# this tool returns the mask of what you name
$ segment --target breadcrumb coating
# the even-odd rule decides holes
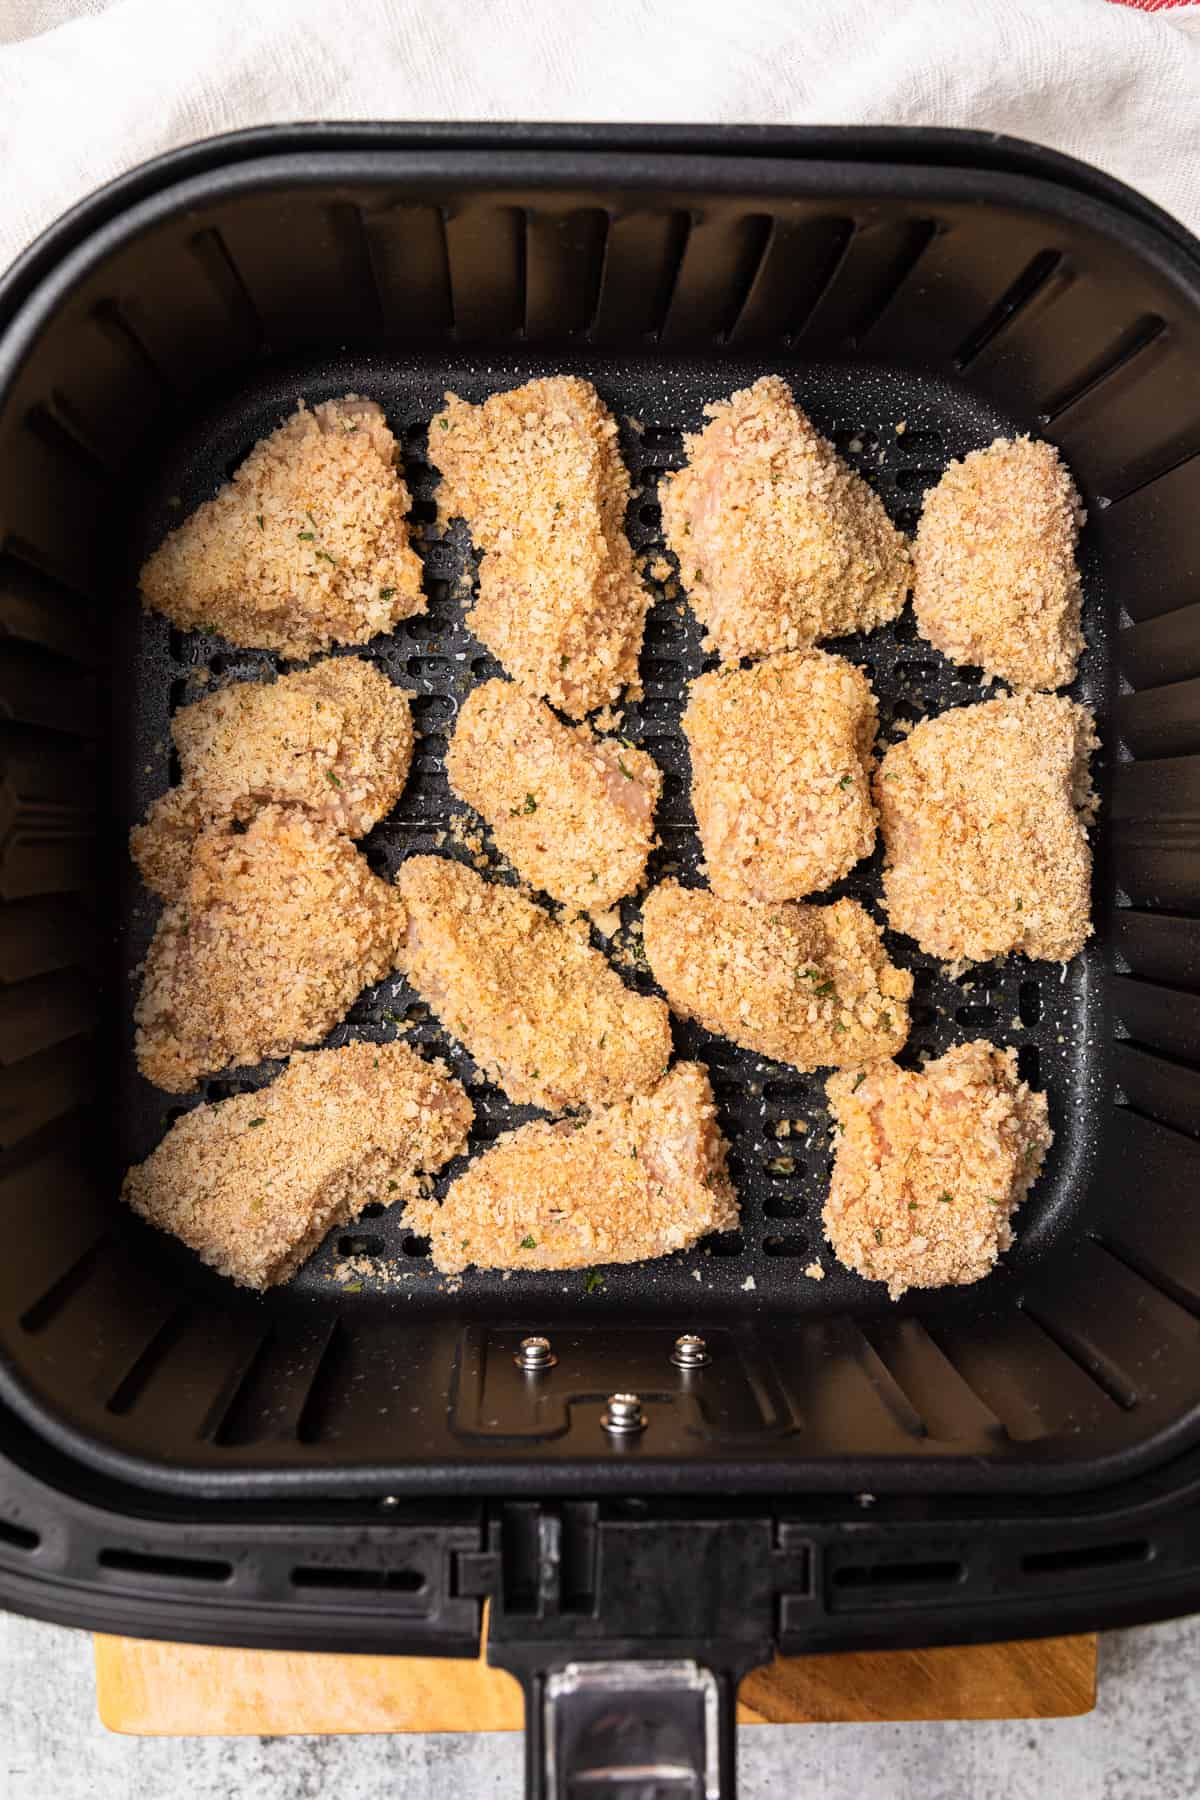
[[[746,670],[726,667],[696,679],[682,723],[691,750],[693,803],[711,886],[721,898],[769,901],[804,897],[841,878],[874,847],[876,817],[870,795],[869,770],[877,718],[876,700],[867,677],[852,663],[823,651],[807,650],[773,657]]]
[[[893,1300],[909,1289],[968,1284],[984,1277],[1012,1242],[1011,1217],[1036,1178],[1052,1139],[1045,1096],[1017,1078],[1016,1052],[979,1040],[955,1047],[917,1073],[884,1061],[856,1074],[844,1070],[828,1078],[826,1089],[835,1118],[835,1163],[823,1216],[827,1238],[841,1262],[869,1279],[886,1281]]]
[[[448,1029],[513,1102],[552,1109],[606,1105],[653,1089],[670,1063],[671,1045],[668,1009],[662,1001],[630,992],[602,955],[589,945],[584,926],[573,927],[553,918],[513,888],[488,883],[465,865],[436,856],[417,856],[404,862],[395,880],[409,918],[403,968],[412,983]]]
[[[953,662],[978,666],[1018,688],[1055,689],[1073,681],[1084,640],[1080,627],[1081,589],[1074,549],[1086,515],[1071,476],[1052,445],[1025,437],[1002,439],[951,464],[926,498],[914,546],[914,609],[921,634]]]
[[[1087,830],[1097,807],[1088,772],[1088,758],[1098,744],[1091,712],[1064,697],[1026,693],[959,708],[919,723],[907,738],[887,749],[875,776],[875,790],[887,857],[883,878],[884,900],[892,928],[916,939],[924,951],[947,960],[984,961],[1016,950],[1034,958],[1066,961],[1080,951],[1089,935],[1091,858]]]
[[[425,608],[420,562],[408,540],[409,493],[396,467],[397,445],[378,404],[351,394],[308,410],[303,400],[286,424],[258,442],[232,479],[167,537],[141,570],[141,590],[145,607],[164,613],[182,629],[211,629],[237,645],[265,647],[292,658],[307,658],[335,643],[361,643]]]
[[[853,1066],[898,1052],[908,1037],[912,975],[892,965],[884,952],[881,931],[859,903],[846,898],[827,906],[724,900],[706,890],[686,889],[669,880],[654,887],[641,908],[647,961],[674,1012],[747,1049],[807,1071],[826,1066]]]
[[[821,639],[872,629],[898,616],[910,586],[909,548],[873,491],[814,428],[781,376],[771,374],[705,410],[710,423],[685,439],[688,465],[660,485],[666,540],[676,556],[691,605],[724,661],[804,648]]]
[[[617,447],[617,426],[590,383],[572,376],[534,380],[473,406],[448,393],[444,410],[431,421],[429,454],[443,475],[438,500],[441,520],[464,517],[482,556],[477,600],[467,622],[521,686],[575,719],[619,698],[624,687],[635,683],[649,595],[638,579],[623,523],[631,485]]]
[[[707,1073],[699,1063],[680,1063],[652,1093],[595,1113],[589,1120],[536,1121],[507,1134],[452,1183],[442,1204],[421,1198],[409,1204],[405,1221],[430,1239],[436,1267],[452,1273],[473,1264],[486,1268],[557,1269],[639,1261],[688,1247],[707,1234],[736,1226],[739,1205],[726,1168],[727,1146],[717,1122],[716,1107]]]
[[[413,745],[413,727],[407,694],[373,666],[358,657],[331,658],[268,683],[239,682],[213,692],[175,712],[170,729],[181,761],[182,782],[155,802],[144,824],[131,833],[131,851],[148,887],[167,898],[180,891],[196,834],[210,824],[249,819],[265,804],[295,805],[349,837],[362,837],[398,800],[409,770]]]
[[[410,1200],[418,1194],[418,1175],[434,1172],[465,1149],[474,1111],[465,1092],[440,1063],[425,1063],[408,1045],[359,1043],[295,1056],[273,1085],[217,1103],[200,1105],[175,1122],[158,1148],[124,1178],[123,1199],[149,1223],[180,1238],[208,1264],[246,1287],[263,1289],[290,1277],[332,1228],[347,1225],[369,1204]]]
[[[137,1060],[144,1077],[170,1092],[186,1092],[201,1078],[232,1065],[253,1064],[320,1040],[342,1017],[362,988],[395,969],[405,931],[405,908],[392,887],[380,880],[346,838],[296,808],[266,807],[244,829],[211,827],[196,838],[185,885],[164,910],[145,961],[141,991],[135,1010]]]
[[[455,793],[485,817],[498,847],[526,881],[573,910],[600,912],[643,885],[648,854],[655,847],[654,813],[662,788],[662,776],[650,755],[620,741],[600,738],[585,724],[569,728],[548,707],[507,681],[491,680],[474,690],[463,703],[446,758],[447,776]]]

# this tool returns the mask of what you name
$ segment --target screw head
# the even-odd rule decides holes
[[[604,1430],[614,1435],[626,1435],[636,1433],[645,1429],[647,1421],[642,1409],[639,1395],[629,1393],[613,1393],[608,1399],[606,1412],[602,1416],[601,1422]]]
[[[675,1342],[670,1358],[672,1363],[681,1369],[694,1369],[708,1364],[711,1360],[704,1338],[694,1334],[682,1334]]]
[[[527,1372],[538,1372],[554,1365],[557,1359],[552,1351],[549,1339],[543,1336],[527,1336],[521,1340],[518,1350],[513,1357],[518,1367]]]

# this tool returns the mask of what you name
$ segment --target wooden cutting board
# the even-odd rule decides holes
[[[113,1732],[159,1735],[258,1735],[519,1730],[523,1723],[523,1700],[516,1680],[482,1661],[314,1654],[217,1648],[98,1636],[94,1642],[99,1718]],[[979,1646],[777,1659],[746,1677],[739,1693],[738,1722],[749,1724],[907,1720],[1046,1718],[1084,1714],[1095,1705],[1096,1638],[1089,1635]]]

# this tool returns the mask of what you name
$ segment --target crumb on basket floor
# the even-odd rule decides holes
[[[292,658],[307,658],[335,643],[361,643],[425,608],[421,564],[409,542],[409,493],[396,467],[397,445],[378,404],[350,393],[309,410],[303,402],[282,426],[258,442],[230,481],[168,536],[142,568],[141,589],[146,607],[164,613],[180,628],[215,631],[237,645],[270,648]]]
[[[978,666],[1018,688],[1055,689],[1072,681],[1084,642],[1080,627],[1081,589],[1074,551],[1085,514],[1072,478],[1052,445],[1026,437],[1000,439],[952,464],[926,497],[914,547],[914,609],[921,634],[953,662]]]
[[[769,901],[804,898],[841,878],[874,847],[876,823],[868,773],[877,720],[876,700],[865,673],[848,660],[815,649],[774,656],[745,670],[730,667],[705,674],[692,683],[683,725],[691,754],[693,803],[711,887],[724,898]]]
[[[770,905],[722,899],[705,889],[686,889],[670,879],[656,886],[642,904],[644,944],[651,969],[674,1012],[737,1044],[806,1072],[825,1066],[853,1066],[898,1052],[907,1040],[913,977],[888,961],[880,929],[860,904],[849,898],[824,906],[780,902]]]
[[[451,1184],[444,1201],[410,1201],[405,1221],[430,1240],[435,1266],[450,1273],[474,1264],[486,1268],[555,1269],[638,1261],[686,1248],[708,1233],[736,1227],[738,1202],[726,1169],[726,1150],[707,1073],[699,1063],[679,1063],[652,1093],[596,1112],[587,1120],[535,1121],[505,1135]]]
[[[371,664],[356,656],[339,656],[268,682],[244,681],[227,685],[175,711],[170,728],[181,762],[182,781],[153,804],[145,823],[131,832],[131,851],[148,887],[167,898],[185,885],[191,848],[199,831],[209,824],[248,820],[265,805],[275,803],[301,807],[317,820],[350,837],[361,837],[396,804],[407,777],[414,743],[408,695]]]
[[[212,827],[196,839],[185,886],[165,907],[145,961],[141,991],[135,1009],[137,1059],[145,1077],[167,1091],[185,1092],[202,1077],[234,1064],[252,1064],[318,1041],[340,1020],[363,987],[390,973],[396,966],[405,930],[405,907],[393,887],[378,878],[346,838],[296,808],[267,807],[243,829]]]
[[[467,622],[520,685],[576,719],[620,697],[623,688],[635,686],[649,594],[638,578],[623,523],[631,485],[617,445],[617,426],[590,383],[572,376],[534,380],[473,406],[450,393],[430,429],[430,457],[442,473],[438,515],[445,521],[462,516],[482,551],[478,598]]]
[[[1000,697],[922,721],[883,757],[874,782],[887,858],[883,882],[890,927],[915,938],[923,950],[942,959],[981,961],[1012,951],[1063,962],[1079,952],[1089,935],[1091,858],[1087,829],[1096,807],[1087,762],[1098,742],[1091,712],[1064,697],[1030,694]]]
[[[474,1113],[466,1094],[441,1063],[426,1063],[408,1045],[358,1043],[335,1049],[297,1054],[272,1085],[213,1104],[201,1104],[176,1121],[151,1157],[127,1173],[122,1196],[137,1213],[161,1230],[172,1232],[213,1267],[245,1286],[261,1289],[289,1278],[333,1227],[346,1225],[370,1203],[386,1205],[416,1198],[420,1174],[435,1171],[464,1150]]]
[[[497,846],[530,885],[578,912],[603,912],[644,883],[647,857],[656,843],[654,817],[663,779],[652,757],[624,742],[598,737],[588,725],[565,726],[546,704],[527,695],[512,683],[496,678],[475,689],[462,704],[446,760],[447,776],[455,793],[485,817]]]
[[[649,1092],[663,1076],[671,1057],[669,1014],[663,1001],[633,993],[588,941],[585,926],[556,920],[514,888],[488,882],[461,863],[433,856],[416,856],[402,864],[396,884],[408,914],[408,932],[402,960],[407,977],[443,1023],[514,1102],[553,1109],[610,1104],[633,1094]]]
[[[915,1073],[885,1061],[860,1072],[838,1071],[825,1084],[834,1117],[835,1163],[823,1215],[827,1238],[840,1261],[868,1279],[886,1281],[893,1300],[909,1288],[967,1284],[983,1278],[1012,1241],[1011,1218],[1037,1176],[1052,1139],[1045,1096],[1018,1078],[1015,1052],[979,1039],[953,1048]]]
[[[911,583],[908,547],[873,491],[814,428],[782,377],[773,374],[705,409],[709,421],[700,433],[685,437],[688,464],[661,484],[663,523],[693,608],[725,661],[808,647],[820,639],[874,628],[898,616]]]

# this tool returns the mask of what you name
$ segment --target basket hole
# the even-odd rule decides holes
[[[793,1154],[781,1152],[765,1158],[761,1165],[764,1173],[774,1180],[790,1180],[803,1171],[802,1165]]]
[[[798,1258],[809,1254],[809,1247],[806,1239],[795,1236],[772,1236],[763,1240],[762,1247],[764,1254],[770,1257]]]
[[[794,1221],[805,1216],[807,1209],[805,1199],[801,1196],[782,1193],[769,1195],[763,1202],[763,1212],[766,1219],[782,1221]]]
[[[438,513],[438,509],[436,501],[432,499],[418,499],[413,501],[410,511],[409,517],[412,522],[421,523],[431,523],[435,521]]]
[[[898,642],[906,643],[914,641],[918,635],[916,622],[911,613],[906,611],[896,623],[893,629],[893,635]]]
[[[420,1237],[413,1234],[406,1234],[402,1240],[401,1247],[404,1255],[411,1258],[420,1258],[428,1256],[430,1248],[430,1240],[425,1237]]]
[[[903,492],[920,491],[922,494],[937,484],[941,477],[941,471],[933,468],[900,469],[896,476],[896,487]]]
[[[407,672],[416,679],[434,679],[445,675],[453,666],[447,657],[435,655],[425,656],[416,655],[408,659]]]
[[[701,1249],[711,1255],[719,1257],[736,1257],[743,1254],[745,1247],[744,1239],[740,1233],[730,1232],[728,1233],[712,1234],[701,1241]]]
[[[34,1551],[41,1541],[38,1533],[11,1520],[0,1519],[0,1543],[26,1551]]]
[[[494,679],[502,673],[501,666],[495,659],[485,656],[481,656],[472,659],[470,666],[471,673],[477,680],[482,681]]]
[[[1031,1575],[1058,1575],[1148,1561],[1153,1553],[1147,1540],[1129,1541],[1031,1553],[1021,1557],[1021,1573]]]
[[[1039,1024],[1042,1014],[1042,998],[1039,984],[1035,981],[1025,981],[1020,984],[1018,1006],[1019,1016],[1023,1024],[1031,1027]]]
[[[361,1256],[371,1258],[379,1257],[383,1252],[384,1246],[382,1238],[372,1235],[343,1235],[337,1241],[337,1249],[340,1256]]]
[[[1019,1047],[1017,1054],[1017,1068],[1019,1078],[1034,1088],[1038,1085],[1040,1070],[1040,1052],[1038,1046],[1033,1044],[1024,1044]]]
[[[382,1202],[369,1202],[362,1210],[361,1216],[365,1218],[375,1218],[383,1216],[388,1209]]]
[[[651,502],[639,506],[638,515],[640,522],[647,527],[656,528],[661,524],[661,508],[659,504]]]
[[[173,1580],[188,1580],[224,1583],[232,1577],[232,1564],[223,1560],[152,1554],[116,1549],[102,1549],[96,1559],[100,1567],[124,1573]]]
[[[955,670],[955,675],[958,682],[963,685],[974,686],[982,682],[983,674],[982,668],[974,665],[962,665]]]
[[[957,1009],[955,1016],[958,1023],[969,1028],[992,1026],[998,1017],[996,1009],[989,1005],[969,1005]]]

